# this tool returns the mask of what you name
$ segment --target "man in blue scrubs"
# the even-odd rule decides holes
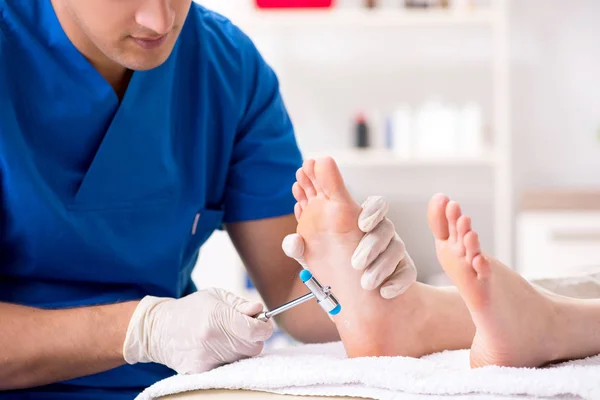
[[[275,76],[248,38],[226,19],[186,0],[0,0],[0,398],[61,399],[126,399],[175,372],[194,373],[259,353],[274,327],[251,317],[262,308],[218,289],[197,292],[190,278],[201,244],[223,223],[268,307],[275,307],[306,292],[297,275],[300,266],[280,250],[284,237],[288,255],[301,261],[303,241],[295,232],[291,189],[301,158]],[[401,241],[385,216],[388,207],[381,198],[366,203],[359,224],[367,234],[356,251],[352,267],[365,269],[364,289],[379,289],[383,297],[395,297],[415,280],[414,265],[406,263]],[[336,328],[315,303],[284,314],[278,322],[289,334],[304,342],[336,340]]]

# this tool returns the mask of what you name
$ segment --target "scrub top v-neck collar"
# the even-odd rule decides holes
[[[42,7],[47,7],[41,12],[44,16],[49,46],[58,52],[63,59],[81,76],[91,95],[97,98],[109,117],[103,136],[75,192],[65,205],[71,210],[106,209],[116,207],[132,207],[148,202],[163,201],[173,198],[173,174],[174,163],[168,152],[170,148],[170,125],[169,110],[144,107],[138,100],[142,97],[154,104],[172,101],[170,88],[172,84],[170,80],[174,66],[173,57],[169,57],[161,66],[148,71],[134,71],[121,101],[112,87],[72,43],[64,31],[49,0]],[[154,179],[144,179],[149,171],[154,171]],[[179,45],[177,41],[171,55],[176,52]]]
[[[111,106],[118,107],[120,102],[118,96],[111,85],[107,81],[78,49],[74,45],[68,37],[62,26],[54,8],[49,0],[46,2],[41,2],[43,8],[42,13],[46,23],[42,25],[47,27],[48,46],[61,51],[63,56],[72,66],[76,68],[78,73],[86,79],[91,87],[102,89],[98,92],[106,95],[110,91]],[[135,77],[136,73],[134,72],[130,80],[130,85]]]

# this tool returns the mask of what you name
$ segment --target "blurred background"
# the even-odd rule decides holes
[[[442,191],[459,201],[481,235],[484,248],[527,277],[537,278],[577,273],[600,262],[600,53],[598,49],[600,2],[591,0],[334,0],[330,6],[328,0],[202,0],[202,4],[227,16],[250,36],[279,77],[282,91],[304,156],[332,155],[338,162],[354,196],[361,201],[370,195],[383,195],[390,201],[390,216],[419,268],[419,280],[437,285],[446,283],[436,258],[426,219],[426,203],[434,193]],[[225,232],[216,232],[203,248],[193,277],[200,287],[219,286],[249,298],[257,297]],[[312,5],[326,8],[270,8],[284,5]]]

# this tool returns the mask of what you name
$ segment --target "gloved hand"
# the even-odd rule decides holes
[[[373,290],[379,288],[381,296],[387,299],[393,298],[403,293],[416,281],[417,273],[413,260],[406,251],[404,243],[396,232],[393,223],[386,217],[389,207],[387,202],[383,197],[374,196],[369,198],[362,204],[362,210],[358,220],[359,229],[366,233],[358,245],[353,255],[351,262],[353,268],[364,271],[361,280],[361,286],[366,290]],[[297,234],[290,234],[284,240],[282,246],[285,253],[290,257],[296,259],[303,267],[307,268],[306,262],[303,256],[304,250],[304,240]]]
[[[148,296],[142,299],[131,318],[123,348],[124,360],[130,364],[152,362],[163,364],[181,374],[187,374],[205,372],[223,364],[258,355],[263,349],[264,341],[272,335],[274,327],[272,322],[263,322],[251,317],[264,310],[261,304],[249,302],[221,289],[210,289],[197,292],[180,299],[162,298]]]

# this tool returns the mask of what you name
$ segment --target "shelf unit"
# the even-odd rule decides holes
[[[408,10],[398,9],[394,10],[386,9],[375,10],[363,9],[348,9],[302,10],[263,10],[254,9],[242,13],[231,15],[233,21],[245,29],[278,29],[290,27],[295,28],[301,27],[312,28],[318,27],[325,28],[349,28],[408,27],[484,26],[492,24],[496,14],[492,11],[487,9],[465,10]]]
[[[392,151],[383,149],[349,149],[341,151],[308,153],[304,156],[307,158],[319,158],[330,156],[334,158],[340,167],[412,167],[462,167],[466,166],[481,167],[495,167],[496,163],[496,156],[491,152],[472,157],[466,156],[436,157],[402,157],[395,154]]]
[[[493,46],[492,67],[492,125],[494,148],[492,153],[473,158],[418,159],[407,159],[399,158],[386,151],[345,151],[330,153],[342,166],[376,167],[383,166],[393,168],[418,167],[437,168],[445,168],[449,166],[488,166],[493,168],[494,182],[494,255],[509,265],[513,265],[514,202],[512,176],[512,142],[510,130],[510,90],[509,31],[509,9],[508,0],[490,0],[490,7],[472,10],[395,10],[385,9],[379,10],[334,8],[329,10],[264,10],[241,8],[225,14],[244,30],[259,33],[266,31],[270,34],[276,35],[278,31],[300,30],[308,28],[315,28],[324,30],[337,29],[350,29],[354,32],[362,32],[361,28],[367,29],[440,28],[481,27],[491,34]]]

